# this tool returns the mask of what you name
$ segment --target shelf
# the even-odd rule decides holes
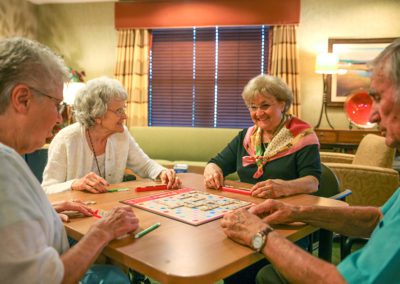
[[[314,129],[319,139],[321,145],[321,149],[326,149],[335,151],[346,152],[354,152],[357,148],[362,138],[368,134],[373,134],[380,135],[379,131],[375,129],[371,129],[365,130],[361,129],[353,130],[344,130],[336,129],[338,130],[328,129]]]

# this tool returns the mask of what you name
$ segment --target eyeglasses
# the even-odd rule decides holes
[[[33,87],[29,86],[28,85],[29,89],[30,89],[34,91],[38,94],[42,96],[49,98],[55,102],[55,106],[59,114],[62,114],[65,108],[65,104],[61,101],[60,103],[60,100],[52,96],[46,94]]]
[[[261,111],[265,111],[268,110],[271,105],[269,104],[263,104],[259,106],[253,105],[248,106],[248,109],[252,112],[256,112],[259,108]]]
[[[118,116],[121,117],[125,115],[126,115],[126,105],[125,107],[119,108],[115,110],[108,109],[108,111],[112,112]]]

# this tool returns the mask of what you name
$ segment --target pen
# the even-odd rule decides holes
[[[128,188],[111,188],[106,190],[108,191],[106,192],[117,192],[126,191],[130,189]]]
[[[143,236],[159,227],[162,224],[158,223],[156,223],[147,228],[141,231],[136,234],[135,234],[134,238],[137,239]]]

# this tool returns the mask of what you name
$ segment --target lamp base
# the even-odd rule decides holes
[[[326,94],[324,94],[323,100],[319,117],[317,125],[313,128],[317,129],[319,128],[321,123],[322,117],[323,113],[324,114],[327,122],[331,129],[335,129],[334,128],[329,119],[327,112],[326,98]]]

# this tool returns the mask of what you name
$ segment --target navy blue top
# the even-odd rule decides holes
[[[239,132],[239,133],[222,151],[209,161],[209,163],[215,163],[222,169],[224,177],[232,173],[237,172],[241,182],[244,182],[252,184],[269,179],[276,179],[291,180],[310,175],[315,177],[320,181],[321,169],[320,158],[318,145],[309,145],[304,147],[298,151],[286,156],[267,162],[263,169],[263,175],[257,179],[253,178],[254,173],[257,171],[257,164],[252,164],[245,167],[242,164],[242,156],[248,156],[248,154],[243,146],[243,141],[247,132],[247,128]]]

